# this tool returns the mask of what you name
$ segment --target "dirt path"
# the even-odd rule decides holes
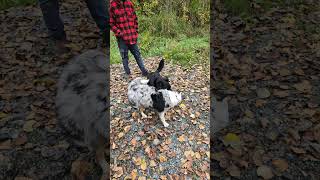
[[[168,111],[166,115],[167,122],[171,125],[165,129],[156,114],[151,111],[146,111],[148,118],[142,118],[141,114],[132,108],[127,99],[127,91],[128,81],[122,78],[123,69],[121,65],[111,65],[111,113],[112,117],[111,128],[111,158],[113,178],[120,179],[126,178],[153,179],[168,179],[172,178],[177,179],[182,177],[195,179],[201,177],[208,180],[209,172],[209,97],[209,80],[208,71],[201,66],[195,66],[191,69],[185,69],[179,66],[170,64],[166,64],[162,74],[168,76],[174,90],[180,91],[186,97],[180,106]],[[145,60],[146,67],[151,70],[155,70],[160,60],[159,58],[149,58]],[[137,66],[134,62],[129,65],[134,71],[134,77],[140,76]]]
[[[320,58],[319,49],[320,45],[319,26],[320,11],[311,4],[306,4],[298,9],[293,9],[289,7],[285,7],[274,9],[253,18],[256,24],[247,27],[240,18],[229,16],[218,3],[215,10],[217,17],[215,23],[213,47],[215,51],[216,64],[214,69],[217,74],[217,79],[213,81],[214,87],[212,91],[219,99],[226,97],[230,98],[229,102],[231,121],[231,125],[216,135],[212,140],[212,175],[218,179],[256,179],[263,177],[267,179],[318,179],[320,170],[320,93],[319,79],[320,71]]]
[[[54,99],[56,91],[56,81],[63,67],[70,59],[80,52],[84,52],[86,49],[95,48],[99,38],[98,29],[91,18],[86,6],[82,1],[71,0],[62,4],[61,11],[68,37],[72,42],[71,46],[72,52],[58,56],[51,51],[46,36],[46,29],[43,23],[41,13],[39,7],[31,7],[13,8],[0,12],[1,29],[0,30],[0,59],[1,63],[0,98],[0,179],[13,179],[16,177],[28,177],[34,179],[70,179],[70,169],[71,163],[81,155],[85,155],[87,153],[85,149],[78,149],[67,142],[67,140],[56,126],[56,118],[54,106]],[[100,170],[98,166],[94,166],[91,179],[97,179]],[[95,164],[92,157],[88,159],[91,165]]]

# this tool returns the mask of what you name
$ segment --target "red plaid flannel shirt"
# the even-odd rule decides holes
[[[122,38],[127,44],[136,44],[138,36],[138,22],[137,18],[132,2],[129,0],[125,0],[124,2],[121,0],[112,0],[110,3],[110,11],[109,9],[110,17],[110,22],[111,30],[114,32],[115,36]]]

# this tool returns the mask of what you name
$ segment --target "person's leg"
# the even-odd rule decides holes
[[[101,0],[86,0],[86,3],[90,12],[91,16],[92,16],[101,32],[103,37],[104,43],[107,43],[107,47],[110,40],[108,31],[110,31],[109,24],[108,3],[105,2],[107,1]]]
[[[129,62],[128,51],[128,47],[125,43],[121,38],[117,38],[118,45],[120,53],[122,60],[123,65],[125,72],[127,75],[131,74],[129,67],[129,63],[128,60]]]
[[[59,8],[59,4],[58,0],[38,0],[40,5],[41,10],[43,15],[43,18],[48,29],[50,37],[56,40],[66,40],[66,35],[64,30],[64,26],[62,21],[60,17]]]
[[[133,55],[141,71],[143,76],[145,76],[149,73],[148,72],[145,67],[144,64],[143,60],[141,56],[139,48],[137,44],[133,44],[135,45],[128,45],[130,51]]]

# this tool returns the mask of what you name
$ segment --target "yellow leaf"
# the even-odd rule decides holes
[[[196,152],[195,155],[196,158],[199,159],[201,158],[201,156],[199,152]]]
[[[206,128],[205,127],[203,124],[202,124],[200,124],[199,127],[201,130]]]
[[[194,152],[191,150],[189,151],[185,151],[184,154],[187,158],[192,158],[194,156]]]
[[[167,158],[165,156],[161,155],[160,154],[160,159],[159,157],[160,162],[166,162],[167,160]]]
[[[150,166],[152,167],[156,167],[157,166],[155,161],[153,160],[150,161]]]
[[[141,164],[141,157],[135,158],[134,156],[133,158],[135,165],[140,166]]]
[[[184,142],[185,141],[185,137],[186,136],[182,135],[177,139],[181,142]]]
[[[120,138],[124,136],[124,134],[125,133],[121,132],[118,134],[118,138]]]
[[[232,147],[236,147],[235,146],[240,144],[240,139],[236,134],[232,133],[228,133],[225,137],[224,135],[223,141],[225,145],[231,145]]]
[[[138,180],[146,180],[146,177],[142,176],[139,176]]]
[[[144,158],[143,160],[142,158],[141,162],[141,166],[140,166],[142,170],[146,170],[147,168],[147,164]]]
[[[4,118],[8,116],[9,115],[3,112],[0,112],[0,119]]]
[[[131,176],[132,180],[135,180],[137,176],[137,174],[138,174],[136,169],[135,169],[131,172]]]
[[[182,109],[185,109],[186,107],[186,105],[182,103],[178,106]]]

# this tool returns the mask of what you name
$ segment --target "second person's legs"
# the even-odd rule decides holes
[[[130,51],[133,55],[141,71],[143,76],[145,76],[149,73],[148,72],[145,67],[144,64],[144,62],[141,56],[141,54],[139,48],[137,44],[132,44],[134,45],[128,45],[128,47]]]

